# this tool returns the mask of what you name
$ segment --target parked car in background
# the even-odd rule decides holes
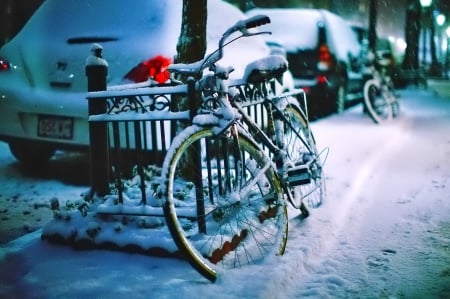
[[[338,112],[343,110],[351,100],[362,100],[363,79],[361,55],[361,47],[355,34],[348,23],[337,15],[323,9],[305,9],[255,8],[248,11],[247,15],[265,14],[271,18],[271,24],[266,28],[273,33],[271,38],[280,41],[286,49],[289,66],[293,76],[295,87],[301,87],[306,91],[308,99],[310,111],[321,113],[326,112]]]
[[[49,160],[56,150],[87,150],[89,145],[88,113],[86,96],[87,92],[87,82],[85,72],[85,61],[94,42],[103,45],[103,56],[108,63],[108,85],[148,81],[149,68],[155,68],[161,57],[171,62],[176,54],[176,46],[181,28],[182,2],[178,0],[138,1],[116,0],[46,0],[17,35],[0,49],[0,139],[8,143],[11,151],[18,160],[29,163],[37,163]],[[235,7],[220,0],[208,0],[207,45],[207,52],[214,50],[224,31],[238,20],[246,18],[245,14]],[[225,49],[223,64],[233,65],[236,69],[231,75],[236,77],[242,75],[246,64],[254,60],[268,55],[271,51],[261,36],[239,40]]]

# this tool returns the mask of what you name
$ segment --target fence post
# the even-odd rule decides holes
[[[107,128],[106,122],[91,122],[89,126],[90,156],[91,196],[97,195],[102,196],[108,193],[109,189],[109,166]],[[108,71],[108,64],[106,60],[102,58],[102,46],[94,42],[91,48],[91,53],[86,60],[85,73],[87,77],[88,88],[88,92],[95,91],[105,91],[107,88],[106,80]],[[104,114],[107,110],[107,101],[105,97],[100,99],[88,100],[88,115]]]

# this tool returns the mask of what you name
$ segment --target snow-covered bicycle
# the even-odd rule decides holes
[[[364,89],[364,101],[365,109],[374,122],[379,123],[394,118],[399,114],[399,109],[400,109],[398,97],[396,94],[393,82],[388,72],[389,61],[387,58],[376,56],[373,60],[373,64],[371,68],[371,78],[365,82]]]
[[[170,232],[178,247],[195,269],[211,281],[215,281],[221,269],[228,269],[258,262],[267,255],[282,255],[285,250],[288,230],[287,201],[300,210],[302,218],[309,215],[308,207],[317,207],[322,203],[325,189],[322,161],[323,156],[319,154],[307,117],[297,100],[305,96],[300,89],[277,95],[275,91],[276,80],[287,68],[287,61],[281,56],[272,56],[250,64],[241,80],[227,80],[229,73],[234,69],[216,64],[223,56],[223,47],[239,38],[257,35],[264,32],[250,32],[249,29],[271,22],[267,16],[256,16],[238,22],[223,34],[217,50],[201,61],[191,64],[174,64],[168,67],[171,73],[193,78],[202,78],[197,81],[190,81],[201,95],[202,100],[190,126],[182,130],[173,140],[164,160],[162,173],[163,183],[160,189],[165,199],[164,213]],[[227,42],[225,41],[237,31],[241,34]],[[256,107],[261,110],[256,114],[249,112]],[[202,75],[207,68],[210,73]]]

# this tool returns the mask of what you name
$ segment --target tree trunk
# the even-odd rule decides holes
[[[206,34],[207,12],[207,0],[198,0],[194,1],[188,0],[183,0],[183,8],[181,29],[177,45],[177,55],[175,59],[175,63],[191,63],[200,60],[204,57],[206,50]],[[193,103],[188,103],[186,98],[176,98],[173,98],[173,102],[176,102],[177,110],[187,110],[191,109],[192,105],[199,105],[199,98]]]
[[[198,61],[204,57],[206,50],[206,33],[207,11],[207,0],[198,0],[194,1],[188,0],[183,0],[183,5],[182,22],[180,34],[177,45],[177,56],[174,62],[187,63]]]
[[[183,0],[182,22],[180,34],[177,45],[177,55],[175,59],[175,63],[191,63],[203,59],[206,51],[206,34],[207,12],[207,0]],[[195,175],[201,172],[192,171],[200,165],[199,157],[193,150],[185,159],[181,159],[180,163],[181,171],[185,176],[185,178],[194,182],[196,186],[201,186],[201,179]],[[195,111],[200,104],[201,98],[199,94],[194,94],[192,99],[191,97],[189,102],[187,97],[175,96],[172,97],[172,109],[182,111]],[[172,137],[184,127],[188,124],[181,123],[172,125]],[[182,78],[183,82],[188,78]]]
[[[405,34],[405,40],[407,44],[403,64],[403,69],[408,70],[419,70],[419,35],[421,28],[420,15],[420,5],[419,0],[408,0],[407,7],[406,15]]]
[[[435,76],[440,77],[442,71],[440,63],[439,63],[437,58],[435,38],[436,34],[434,19],[433,14],[431,9],[429,9],[428,21],[430,34],[430,41],[431,63],[429,73],[431,76]]]
[[[369,25],[368,34],[369,48],[374,54],[375,52],[377,37],[376,27],[377,25],[377,0],[370,0],[369,13]]]

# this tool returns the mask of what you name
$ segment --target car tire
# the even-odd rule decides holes
[[[18,161],[26,165],[41,165],[46,164],[55,153],[55,148],[49,145],[41,143],[30,141],[14,141],[9,143],[9,147],[12,154]]]
[[[335,105],[334,110],[333,112],[338,113],[342,113],[345,109],[346,95],[346,91],[344,86],[343,85],[339,85],[337,88],[337,89],[334,96]]]

